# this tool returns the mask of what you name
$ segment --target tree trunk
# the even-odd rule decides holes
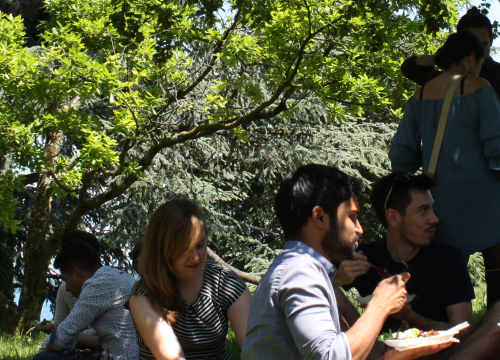
[[[57,247],[56,240],[48,241],[47,233],[51,207],[53,184],[53,179],[45,169],[40,175],[33,207],[29,216],[28,225],[28,231],[23,251],[25,261],[22,288],[18,311],[16,332],[18,333],[27,331],[31,326],[32,321],[38,319],[45,299],[47,295],[46,284],[47,269],[54,252]],[[45,156],[50,166],[54,165],[60,152],[63,140],[63,133],[59,131],[57,132],[49,133],[47,137],[47,150]]]

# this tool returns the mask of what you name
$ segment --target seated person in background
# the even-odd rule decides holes
[[[283,251],[274,261],[255,291],[249,318],[247,335],[242,350],[242,360],[322,359],[339,360],[365,360],[370,353],[382,326],[388,315],[399,311],[406,304],[405,282],[409,279],[409,274],[395,275],[381,282],[373,294],[373,298],[364,313],[348,331],[341,333],[337,303],[331,281],[336,277],[336,270],[332,262],[352,258],[363,230],[359,221],[360,210],[359,203],[363,189],[359,181],[332,167],[310,164],[299,168],[296,172],[285,177],[276,196],[275,206],[276,214],[287,240]],[[443,344],[404,351],[390,350],[383,355],[382,359],[413,359],[439,351],[451,345]]]
[[[138,356],[138,350],[133,321],[129,311],[124,306],[130,295],[135,281],[131,276],[120,270],[101,265],[99,254],[88,243],[77,240],[63,245],[59,251],[54,262],[54,267],[61,270],[61,276],[66,284],[66,289],[78,298],[72,310],[63,322],[58,325],[51,334],[47,348],[48,352],[40,353],[35,356],[35,360],[50,359],[62,359],[70,357],[72,353],[66,354],[60,353],[71,351],[76,347],[78,335],[84,330],[92,326],[99,334],[99,339],[102,344],[102,348],[111,353],[116,360],[136,360]]]
[[[387,239],[360,245],[360,250],[353,260],[342,261],[334,286],[347,285],[343,288],[355,287],[362,296],[371,295],[382,279],[377,269],[370,267],[370,263],[377,267],[387,269],[390,274],[396,274],[406,270],[412,275],[406,286],[408,293],[417,295],[411,303],[389,317],[383,327],[384,331],[400,329],[401,320],[406,320],[410,326],[424,330],[443,330],[465,321],[471,322],[472,316],[471,300],[475,297],[464,256],[457,247],[433,238],[438,220],[433,211],[434,202],[429,190],[438,184],[428,175],[413,175],[406,173],[393,173],[381,179],[373,186],[372,197],[372,204],[376,214],[382,224],[387,230]]]
[[[175,199],[161,205],[153,214],[148,225],[143,251],[140,256],[139,269],[140,278],[129,301],[129,305],[138,333],[140,359],[214,359],[229,360],[225,345],[229,321],[240,345],[244,341],[251,299],[251,295],[243,280],[227,268],[212,261],[207,261],[207,240],[208,230],[204,214],[194,203],[188,200]]]
[[[56,299],[56,305],[53,323],[55,325],[60,324],[69,314],[73,308],[77,300],[77,298],[70,292],[66,290],[66,283],[63,281],[59,286]],[[98,340],[97,332],[91,328],[83,331],[78,337],[77,344],[77,348],[84,349],[101,350],[101,345]],[[71,241],[77,240],[85,242],[95,249],[97,253],[100,253],[100,244],[96,237],[92,234],[82,231],[75,230],[64,237],[62,244],[63,245]],[[45,352],[47,343],[49,342],[49,337],[48,335],[40,348],[40,352]],[[50,334],[54,330],[55,326],[52,326],[46,333]]]

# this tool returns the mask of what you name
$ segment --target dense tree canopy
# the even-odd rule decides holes
[[[336,166],[369,182],[387,170],[386,145],[412,85],[404,81],[398,69],[402,58],[418,48],[420,52],[432,52],[443,31],[456,21],[456,2],[449,0],[395,1],[309,0],[300,2],[273,0],[214,1],[106,0],[50,0],[43,8],[48,20],[41,21],[34,46],[28,46],[22,18],[0,14],[0,148],[1,156],[0,219],[6,234],[1,245],[7,257],[18,256],[18,279],[23,287],[17,324],[24,329],[38,314],[47,292],[46,270],[63,236],[78,227],[91,229],[103,240],[105,261],[124,266],[123,248],[143,232],[149,215],[162,201],[179,196],[192,197],[204,207],[212,226],[210,245],[227,262],[251,272],[263,272],[281,244],[281,233],[272,214],[272,198],[281,177],[302,163],[317,162]]]

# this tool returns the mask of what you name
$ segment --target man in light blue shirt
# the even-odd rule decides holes
[[[355,360],[364,359],[369,355],[378,334],[387,316],[400,310],[406,303],[405,282],[409,279],[409,274],[397,275],[383,281],[374,292],[372,300],[359,320],[345,333],[340,331],[338,311],[332,283],[336,270],[332,263],[353,257],[363,230],[359,222],[359,200],[362,194],[361,182],[332,167],[311,164],[301,167],[283,180],[275,202],[276,213],[287,239],[284,250],[275,260],[261,281],[254,295],[249,317],[247,335],[242,347],[242,360],[307,359]],[[413,359],[436,352],[449,346],[451,343],[400,352],[393,350],[384,354],[383,359]]]

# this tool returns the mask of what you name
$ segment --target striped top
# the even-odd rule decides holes
[[[245,282],[229,269],[215,262],[207,260],[205,268],[204,279],[200,294],[196,302],[191,305],[186,302],[186,311],[178,317],[177,321],[172,327],[184,352],[186,359],[191,360],[230,360],[225,348],[225,343],[228,327],[227,311],[231,306],[242,294],[246,288]],[[141,360],[156,359],[147,347],[138,331],[137,334],[138,342]],[[148,290],[144,283],[139,280],[134,287],[133,295],[147,296]]]

